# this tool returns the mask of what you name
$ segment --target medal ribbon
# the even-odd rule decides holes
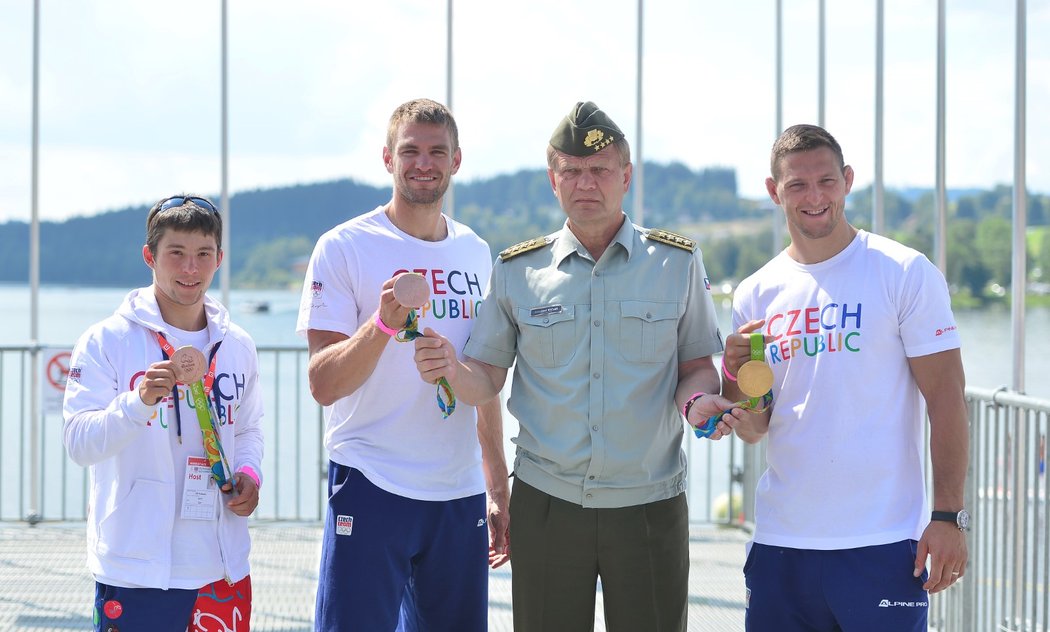
[[[765,362],[764,336],[760,333],[752,333],[749,335],[750,349],[750,360],[761,362]]]
[[[760,413],[765,412],[772,403],[773,399],[772,389],[765,394],[759,397],[750,398],[733,404],[732,408],[741,408],[745,410],[750,410],[755,413]],[[692,427],[696,438],[703,438],[711,436],[714,432],[718,422],[721,421],[725,414],[730,411],[727,410],[709,418],[699,426]]]
[[[212,402],[210,397],[215,379],[217,349],[221,341],[213,348],[208,370],[205,377],[188,385],[201,432],[206,456],[214,479],[220,488],[229,481],[234,494],[236,490],[232,478],[232,472],[219,439],[215,423],[216,416],[211,406]],[[156,335],[166,359],[170,359],[176,350],[158,331]],[[181,444],[181,418],[176,390],[173,388],[179,437]]]
[[[436,396],[438,406],[442,413],[443,419],[447,419],[455,410],[456,399],[452,388],[445,378],[441,377],[438,382]],[[410,342],[424,335],[418,331],[418,323],[419,319],[416,310],[412,309],[409,313],[404,326],[398,332],[394,339],[399,342]]]

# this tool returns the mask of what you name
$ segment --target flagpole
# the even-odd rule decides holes
[[[644,225],[645,221],[644,196],[644,167],[643,144],[643,100],[642,96],[643,74],[643,21],[644,13],[643,0],[638,0],[637,6],[636,65],[636,138],[634,142],[635,148],[635,165],[632,177],[634,222],[639,225]]]
[[[39,260],[40,242],[38,197],[39,163],[39,74],[40,0],[34,0],[33,25],[32,113],[31,147],[31,211],[29,257],[31,298],[30,305],[31,398],[30,407],[30,443],[29,447],[30,473],[30,492],[29,509],[26,519],[32,525],[40,521],[40,456],[39,451],[40,445],[39,428],[41,423],[40,412],[41,388],[39,370],[40,349],[39,344],[39,293],[40,271]]]
[[[220,267],[220,282],[222,297],[222,301],[227,308],[231,308],[230,295],[230,274],[232,263],[230,256],[231,230],[228,183],[228,92],[227,69],[228,65],[227,52],[227,0],[222,0],[221,7],[221,193],[220,208],[223,221],[222,244],[221,244],[226,264]]]
[[[446,83],[446,106],[454,115],[453,102],[453,0],[447,0],[446,11]],[[446,213],[451,219],[455,217],[455,208],[454,181],[450,181],[449,185],[444,196],[444,202]]]

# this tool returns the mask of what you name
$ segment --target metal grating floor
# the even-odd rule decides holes
[[[51,632],[89,629],[93,582],[84,565],[84,522],[41,524],[31,527],[23,523],[0,523],[0,631]],[[254,593],[252,627],[255,632],[311,632],[321,529],[319,523],[273,522],[258,521],[251,525],[253,544],[251,561]],[[704,525],[691,527],[689,631],[743,630],[744,619],[744,593],[742,569],[747,534],[738,530]],[[491,572],[489,620],[492,632],[512,631],[510,565]],[[599,591],[595,625],[596,632],[605,630]]]

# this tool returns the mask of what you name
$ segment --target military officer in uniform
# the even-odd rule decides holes
[[[416,359],[422,378],[432,383],[444,375],[464,402],[483,401],[500,393],[510,366],[515,366],[509,409],[520,423],[510,508],[515,631],[592,630],[597,577],[601,577],[607,627],[611,630],[686,631],[688,567],[688,513],[685,496],[686,464],[682,449],[683,415],[694,426],[732,405],[720,396],[720,380],[711,356],[724,348],[701,255],[694,241],[674,233],[635,226],[621,208],[632,174],[629,145],[615,123],[592,102],[578,103],[554,130],[547,152],[549,182],[568,219],[559,232],[513,246],[501,253],[493,269],[488,294],[460,361],[451,345],[431,331],[417,341]],[[712,438],[728,435],[730,427],[721,421]]]

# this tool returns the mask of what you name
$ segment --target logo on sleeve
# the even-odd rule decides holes
[[[319,309],[327,307],[324,301],[323,295],[324,293],[324,286],[323,282],[316,280],[312,280],[310,285],[311,299],[311,308]]]

